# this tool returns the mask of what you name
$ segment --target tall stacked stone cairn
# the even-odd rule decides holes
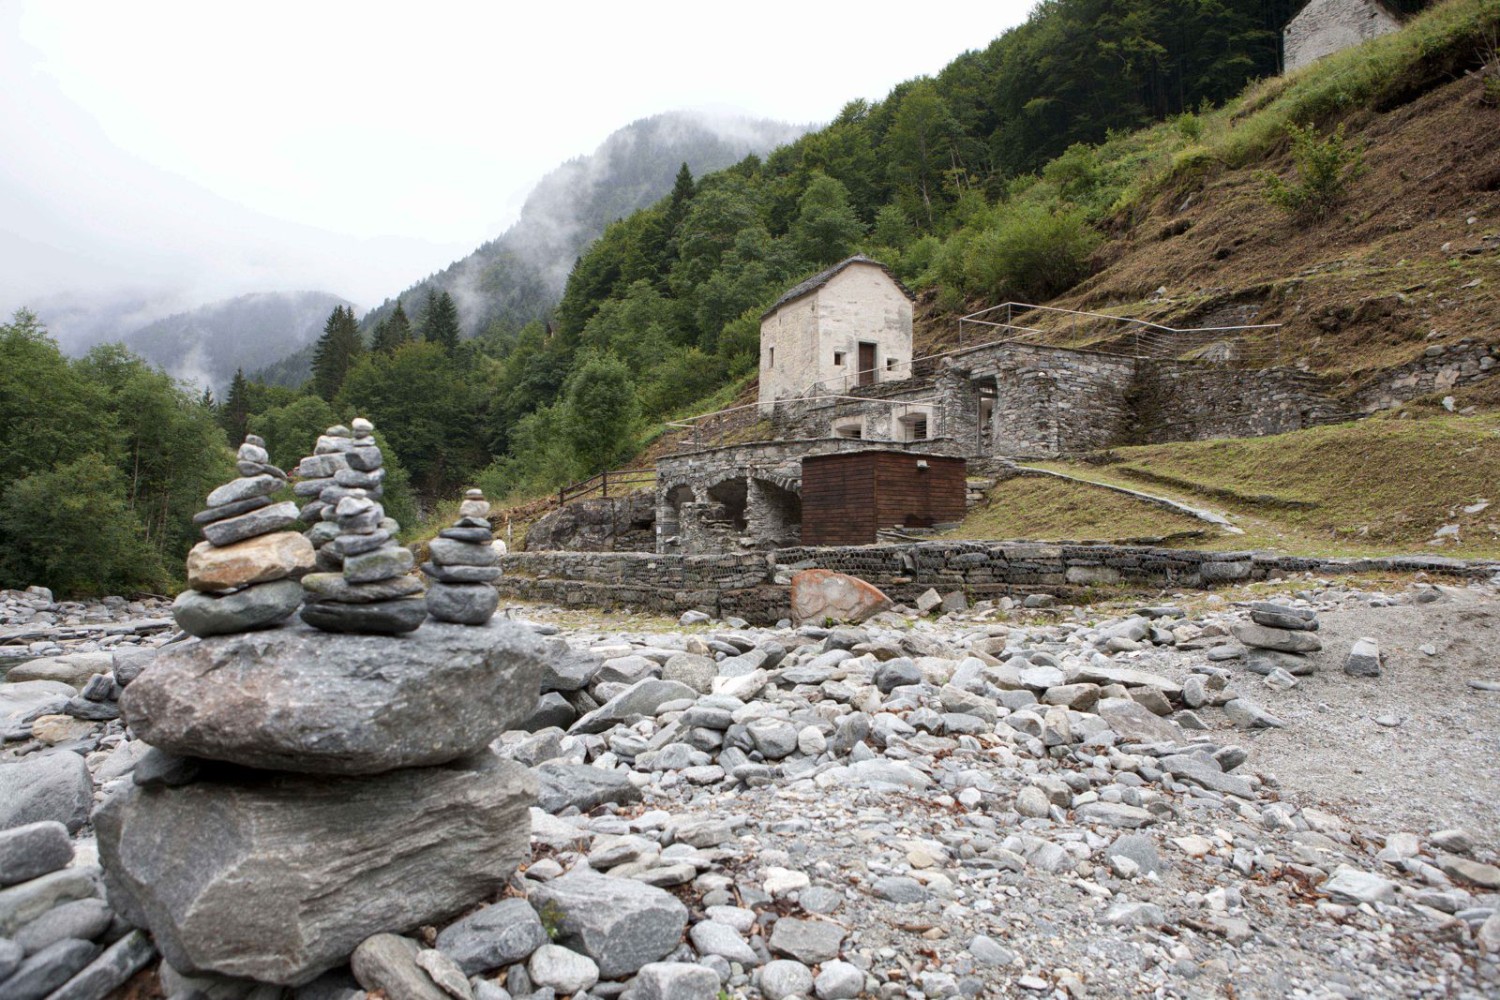
[[[344,572],[304,576],[315,611],[308,618],[340,629],[331,633],[297,622],[255,633],[225,634],[166,646],[125,690],[120,707],[133,735],[153,747],[136,766],[132,779],[92,814],[111,906],[137,926],[148,928],[170,969],[184,976],[221,975],[285,986],[305,984],[346,962],[365,939],[445,922],[502,891],[530,844],[529,810],[537,796],[536,777],[522,765],[498,757],[488,745],[534,713],[543,673],[544,648],[529,627],[500,619],[475,627],[436,622],[399,638],[375,633],[425,617],[425,602],[407,596],[399,557],[377,572],[362,569],[389,549],[379,505],[358,487],[348,487],[333,506],[338,534],[326,544],[342,557]],[[312,558],[309,539],[293,534],[308,563]]]
[[[430,561],[423,564],[422,571],[434,580],[427,589],[427,608],[431,617],[440,621],[469,625],[482,625],[491,619],[498,605],[498,593],[492,582],[500,575],[491,526],[487,518],[490,506],[479,489],[467,490],[460,508],[460,516],[453,526],[442,530],[429,546]]]
[[[274,626],[294,613],[303,600],[299,578],[314,566],[314,548],[301,534],[287,529],[298,521],[298,508],[294,502],[274,503],[271,496],[287,485],[287,474],[270,464],[262,439],[248,434],[236,455],[239,477],[209,493],[206,509],[193,517],[206,539],[191,550],[187,560],[188,587],[173,604],[173,615],[179,626],[193,636],[204,637]]]
[[[362,418],[352,421],[352,431],[336,425],[320,437],[314,455],[299,462],[299,473],[306,477],[295,487],[304,497],[316,489],[317,499],[302,507],[303,520],[318,518],[306,535],[315,548],[318,571],[302,578],[306,598],[301,617],[309,624],[326,631],[389,634],[408,633],[418,628],[428,614],[421,581],[410,574],[415,562],[411,552],[395,540],[400,525],[386,514],[378,500],[383,490],[383,457],[373,437],[373,424]]]

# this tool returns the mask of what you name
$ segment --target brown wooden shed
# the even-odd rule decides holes
[[[966,508],[966,463],[965,459],[887,450],[865,450],[804,458],[802,462],[802,513],[801,544],[824,546],[874,544],[878,528],[923,527],[963,520]]]

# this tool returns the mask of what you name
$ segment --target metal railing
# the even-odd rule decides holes
[[[1249,324],[1188,328],[1176,328],[1141,319],[1017,302],[1006,302],[959,318],[960,352],[997,341],[1091,351],[1128,357],[1212,362],[1234,367],[1264,368],[1279,366],[1282,361],[1281,324]],[[1045,328],[1018,324],[1015,317],[1032,315],[1056,319],[1056,324]],[[966,340],[996,331],[1001,334],[981,343],[966,346]]]
[[[654,468],[607,471],[584,480],[559,489],[556,500],[559,508],[569,502],[599,493],[603,498],[608,498],[610,486],[614,485],[619,496],[619,488],[624,486],[639,485],[655,482],[656,473]]]

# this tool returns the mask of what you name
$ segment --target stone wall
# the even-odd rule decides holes
[[[1312,0],[1287,25],[1283,32],[1284,69],[1289,72],[1325,56],[1381,35],[1399,30],[1400,22],[1380,5],[1370,0]]]
[[[737,615],[757,623],[770,623],[788,615],[790,574],[803,569],[822,568],[857,576],[881,588],[895,600],[910,604],[926,589],[960,590],[975,600],[1042,591],[1063,595],[1087,586],[1116,585],[1150,591],[1166,588],[1199,588],[1264,579],[1293,573],[1428,572],[1480,579],[1500,572],[1500,564],[1421,556],[1360,559],[1323,559],[1252,552],[1210,552],[1150,547],[1017,542],[933,541],[910,544],[823,548],[793,547],[772,552],[693,556],[634,553],[515,553],[502,557],[503,577],[496,583],[504,597],[560,605],[646,610],[674,614],[694,608],[722,616]]]
[[[546,514],[531,525],[526,531],[525,546],[528,550],[591,551],[651,551],[655,546],[656,497],[653,492],[641,492],[618,498],[594,497],[573,501]]]
[[[1421,396],[1443,392],[1494,376],[1500,368],[1500,344],[1479,343],[1466,338],[1451,345],[1434,345],[1427,347],[1422,356],[1404,365],[1382,372],[1353,391],[1349,398],[1361,413],[1373,413]]]

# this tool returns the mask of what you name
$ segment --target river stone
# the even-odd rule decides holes
[[[76,900],[94,897],[100,893],[100,869],[96,867],[70,867],[0,890],[0,938],[10,937],[27,924],[60,905]]]
[[[169,646],[122,695],[121,706],[136,736],[162,751],[273,770],[335,774],[363,774],[443,763],[476,751],[528,716],[534,707],[542,669],[541,645],[526,626],[502,620],[477,629],[438,623],[399,640],[373,636],[329,634],[301,626]]]
[[[593,958],[603,979],[619,979],[634,973],[644,965],[660,960],[678,946],[688,918],[688,909],[669,892],[631,879],[608,877],[586,869],[576,869],[566,875],[531,889],[530,898],[539,913],[554,920],[558,943]]]
[[[288,501],[251,511],[240,515],[208,523],[202,527],[203,537],[216,546],[225,546],[264,534],[280,531],[296,523],[300,514],[296,503]]]
[[[208,592],[232,590],[247,585],[298,576],[314,568],[315,553],[311,542],[297,532],[282,531],[256,537],[222,547],[206,542],[199,543],[190,551],[187,561],[188,582],[191,589]]]
[[[461,565],[487,567],[495,566],[499,560],[498,554],[488,545],[475,545],[440,537],[432,540],[429,544],[429,551],[432,561],[443,566]]]
[[[642,793],[625,772],[552,759],[537,766],[536,771],[539,783],[538,806],[546,812],[555,814],[571,806],[586,811],[604,803],[622,804],[641,801]]]
[[[0,833],[0,887],[16,884],[65,867],[73,859],[73,846],[66,827],[58,821],[41,821],[7,829]]]
[[[266,496],[259,496],[233,503],[206,509],[194,515],[193,524],[202,525],[243,514],[272,505],[271,499]]]
[[[499,578],[502,574],[502,569],[498,566],[466,566],[454,565],[440,566],[429,561],[420,565],[422,572],[433,579],[445,583],[487,583]]]
[[[809,569],[792,575],[790,598],[792,617],[795,624],[806,622],[823,623],[826,619],[857,624],[894,606],[892,600],[876,587],[859,578],[822,569]]]
[[[436,620],[466,625],[481,625],[490,620],[498,607],[499,595],[495,588],[486,584],[458,584],[434,583],[427,590],[427,605],[429,615]]]
[[[1322,649],[1322,644],[1317,635],[1306,631],[1293,631],[1265,626],[1249,622],[1233,624],[1231,631],[1235,638],[1247,647],[1277,650],[1284,652],[1313,652]]]
[[[71,938],[85,940],[95,939],[109,928],[115,915],[104,899],[88,898],[64,903],[51,909],[26,924],[15,932],[13,939],[29,953],[34,953],[60,940]]]
[[[94,816],[101,858],[112,877],[111,900],[131,922],[148,927],[170,965],[187,974],[207,972],[296,986],[347,960],[360,941],[387,928],[439,924],[501,890],[529,847],[529,807],[535,796],[535,780],[525,768],[486,752],[449,765],[354,777],[277,774],[222,767],[213,778],[179,788],[145,789],[132,785],[106,800]]]
[[[302,577],[301,586],[315,600],[324,599],[345,603],[371,603],[415,595],[423,592],[422,582],[415,577],[407,575],[371,583],[352,584],[345,580],[342,573],[313,573]]]
[[[404,576],[414,568],[415,560],[409,549],[393,544],[375,550],[345,558],[343,569],[345,578],[350,584],[369,583]]]
[[[483,907],[444,929],[437,937],[436,947],[456,961],[466,975],[474,975],[523,961],[537,948],[549,941],[547,932],[532,906],[524,899],[511,898]]]
[[[88,820],[93,801],[93,784],[83,756],[66,750],[58,750],[49,753],[32,755],[11,763],[0,763],[0,831],[47,820],[60,822],[71,832],[77,832]]]
[[[80,689],[94,674],[110,671],[111,654],[104,652],[91,652],[41,658],[13,666],[6,672],[4,685],[0,687],[0,697],[13,690],[13,686],[22,682],[51,682]],[[67,692],[69,696],[76,694],[76,690]]]
[[[156,956],[156,951],[147,936],[140,930],[133,930],[114,943],[79,972],[49,995],[47,1000],[97,1000],[110,996]]]
[[[372,634],[385,636],[400,635],[416,631],[427,618],[426,597],[416,596],[376,602],[347,604],[333,601],[314,601],[303,604],[300,616],[304,622],[324,631],[338,633]]]
[[[360,986],[369,991],[379,991],[392,1000],[450,1000],[445,993],[417,963],[420,946],[413,940],[388,933],[380,933],[367,938],[354,950],[350,964],[354,977]]]
[[[296,580],[282,579],[254,585],[222,596],[206,594],[193,590],[184,590],[174,602],[172,612],[177,625],[192,636],[202,637],[249,631],[273,626],[293,614],[301,604],[303,588]]]
[[[716,972],[706,966],[681,962],[649,963],[640,969],[631,986],[637,1000],[712,1000],[725,994],[720,988],[720,981]]]
[[[213,490],[206,499],[206,507],[210,508],[222,506],[262,496],[273,494],[286,485],[285,481],[270,475],[256,475],[258,476],[238,478]]]
[[[591,734],[604,732],[621,722],[628,724],[644,716],[654,716],[660,706],[681,699],[696,700],[700,694],[691,687],[679,681],[647,678],[631,686],[579,720],[568,730],[573,733]]]
[[[99,952],[99,947],[89,942],[66,938],[26,958],[12,975],[2,983],[4,1000],[41,1000],[70,979],[92,961]]]

